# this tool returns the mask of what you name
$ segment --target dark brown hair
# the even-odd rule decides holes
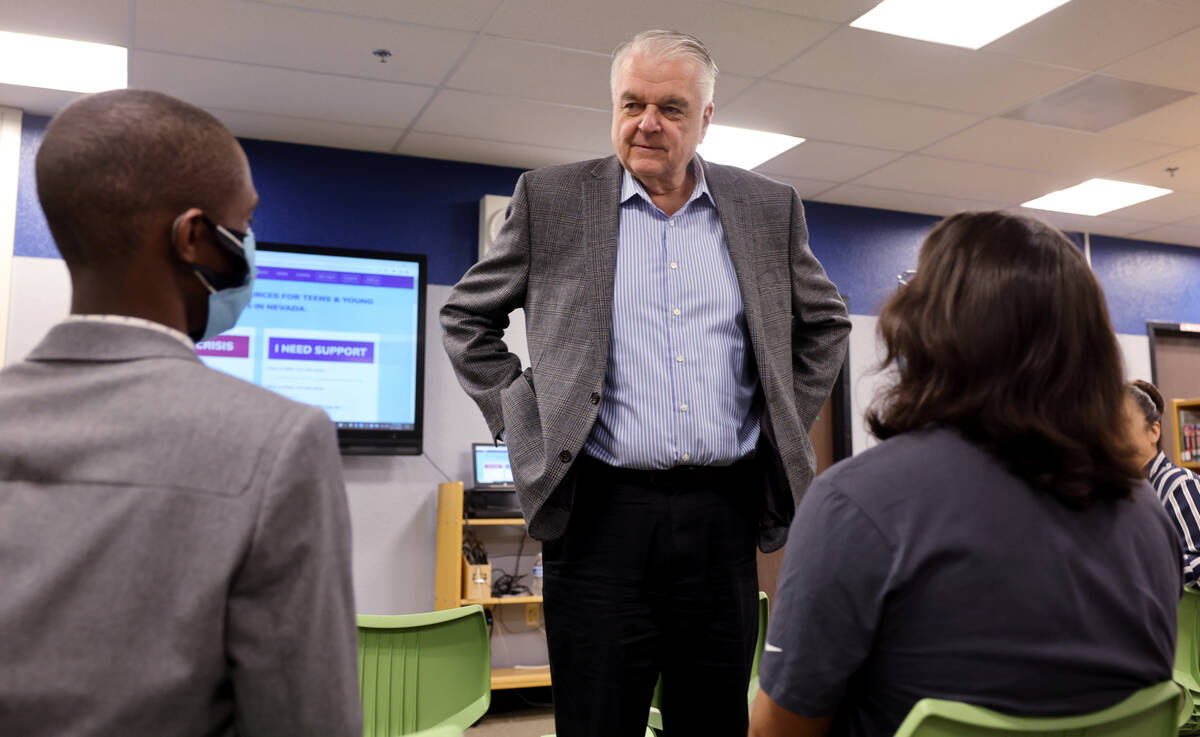
[[[1160,422],[1165,408],[1165,402],[1159,390],[1152,384],[1143,380],[1134,380],[1127,385],[1129,395],[1133,400],[1142,414],[1145,421],[1145,427],[1148,431],[1155,422]],[[1160,430],[1157,446],[1158,450],[1162,451],[1162,435]]]
[[[67,265],[108,265],[140,248],[148,223],[157,216],[178,214],[193,206],[209,212],[227,202],[244,177],[237,140],[214,116],[192,105],[160,93],[142,90],[116,90],[81,97],[56,115],[48,127],[36,157],[37,191],[52,234]]]
[[[879,315],[878,331],[887,349],[883,366],[896,366],[896,380],[884,390],[866,416],[873,434],[885,438],[936,424],[952,425],[1002,460],[1012,472],[1071,507],[1082,507],[1097,499],[1125,497],[1141,477],[1135,451],[1123,431],[1124,369],[1101,289],[1079,250],[1058,231],[1036,219],[1001,212],[955,214],[936,226],[922,245],[915,277],[889,300]]]

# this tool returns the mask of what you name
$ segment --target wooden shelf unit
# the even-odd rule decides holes
[[[1199,457],[1190,461],[1183,461],[1184,440],[1183,425],[1200,425],[1200,398],[1196,399],[1171,399],[1171,408],[1173,424],[1175,460],[1181,467],[1200,472],[1200,447],[1192,451]],[[1200,437],[1193,441],[1200,441]]]
[[[445,482],[439,484],[438,491],[435,572],[435,610],[443,610],[471,604],[480,604],[486,607],[515,604],[541,604],[541,596],[514,596],[477,600],[463,598],[462,577],[463,562],[462,549],[463,527],[514,525],[524,527],[525,521],[520,518],[486,518],[466,519],[463,514],[463,482]],[[549,666],[536,668],[496,668],[492,670],[491,686],[493,690],[517,688],[550,686]]]

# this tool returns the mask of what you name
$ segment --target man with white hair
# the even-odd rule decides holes
[[[705,162],[695,154],[712,117],[716,66],[701,41],[680,32],[647,30],[617,48],[612,65],[613,157],[526,172],[519,180],[506,219],[490,253],[464,276],[441,311],[445,345],[461,384],[479,405],[494,435],[508,442],[516,483],[531,535],[543,541],[545,614],[558,736],[620,737],[643,734],[655,680],[663,674],[663,726],[674,734],[745,735],[747,728],[746,690],[757,629],[756,545],[768,552],[782,546],[795,506],[813,476],[814,455],[807,433],[838,376],[850,327],[843,301],[808,247],[802,204],[792,188],[743,170]],[[524,307],[532,366],[524,369],[502,340],[510,311]]]

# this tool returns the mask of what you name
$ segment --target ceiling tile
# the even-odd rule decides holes
[[[1082,76],[1082,72],[990,55],[941,44],[935,44],[847,27],[839,30],[775,74],[773,78],[787,82],[987,115],[1000,113],[1053,90]]]
[[[933,195],[916,192],[870,187],[852,183],[845,184],[821,194],[815,200],[832,203],[944,216],[964,211],[989,210],[1002,209],[1002,205],[997,203]]]
[[[1186,192],[1200,193],[1200,150],[1190,149],[1181,151],[1114,173],[1111,178]],[[1179,167],[1173,174],[1165,170],[1173,167]]]
[[[720,72],[716,83],[714,95],[715,106],[719,109],[724,105],[734,100],[758,81],[758,79]]]
[[[204,107],[396,128],[406,127],[432,93],[432,89],[413,85],[365,80],[146,52],[134,52],[132,86],[160,91]]]
[[[27,0],[0,0],[0,30],[122,46],[129,47],[129,0],[38,0],[34,2]]]
[[[823,19],[839,23],[852,21],[878,4],[881,0],[729,0],[734,4]]]
[[[1106,133],[1122,137],[1185,146],[1200,144],[1200,94],[1177,102],[1108,129]]]
[[[604,53],[608,54],[620,43],[641,31],[652,28],[674,28],[684,24],[685,30],[703,40],[721,69],[736,74],[757,77],[768,73],[834,29],[835,23],[707,0],[610,0],[601,4],[590,0],[509,0],[485,29],[488,34]]]
[[[1200,92],[1200,28],[1193,29],[1106,67],[1103,72],[1110,75],[1170,87]]]
[[[220,0],[137,0],[136,38],[139,49],[395,82],[406,82],[436,85],[442,81],[473,39],[469,32],[427,28],[258,4]],[[394,55],[383,64],[370,53],[377,48],[388,48]]]
[[[1151,223],[1106,215],[1098,216],[1089,216],[1040,210],[1030,208],[1016,207],[1011,211],[1037,218],[1054,226],[1060,230],[1120,237],[1126,237],[1151,225]]]
[[[609,86],[610,56],[603,54],[585,52],[495,37],[481,38],[447,84],[450,88],[589,107],[605,110],[611,109]]]
[[[1067,130],[996,117],[926,148],[922,152],[935,156],[1043,171],[1057,172],[1077,182],[1170,153],[1174,147],[1161,144],[1123,139],[1108,135]]]
[[[340,122],[333,122],[264,114],[207,108],[239,138],[260,139],[384,153],[389,152],[403,133],[403,129],[356,125]]]
[[[768,161],[755,169],[772,176],[778,175],[844,182],[858,177],[904,155],[900,152],[810,140]]]
[[[801,198],[806,200],[814,198],[822,192],[838,186],[839,182],[774,174],[766,174],[769,178],[792,186]]]
[[[1173,223],[1193,218],[1200,217],[1200,193],[1176,191],[1170,194],[1111,212],[1113,216],[1158,223]]]
[[[932,143],[978,122],[980,117],[961,113],[769,81],[761,81],[724,109],[721,123],[765,130],[808,138],[902,151],[909,151]]]
[[[1029,60],[1061,65],[1078,69],[1095,70],[1165,40],[1200,23],[1200,4],[1189,8],[1171,6],[1156,0],[1078,0],[1066,4],[984,47],[983,52],[1001,52]]]
[[[528,169],[597,158],[597,153],[522,144],[508,143],[413,131],[404,140],[397,153],[413,156],[471,162]]]
[[[1138,232],[1132,235],[1135,239],[1157,242],[1200,247],[1200,221],[1192,224],[1172,225],[1160,226]]]
[[[1012,204],[1023,202],[1070,184],[1059,175],[998,167],[915,154],[887,165],[858,179],[854,183],[868,186],[989,202]]]
[[[441,27],[477,31],[483,26],[503,0],[457,0],[440,2],[379,0],[258,0],[264,4],[297,7],[326,11],[331,14],[406,22]]]
[[[414,126],[414,130],[445,135],[591,152],[596,156],[612,153],[610,133],[610,114],[602,111],[465,92],[447,90],[439,93]]]

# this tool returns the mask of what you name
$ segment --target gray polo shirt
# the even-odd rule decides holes
[[[1072,510],[1014,476],[994,457],[946,427],[900,435],[818,477],[803,500],[790,533],[761,668],[761,684],[774,701],[796,714],[813,717],[836,714],[832,735],[891,735],[917,700],[927,697],[959,700],[1022,716],[1085,713],[1112,705],[1139,688],[1172,678],[1177,603],[1182,587],[1179,541],[1148,483],[1140,482],[1130,500],[1100,503],[1082,511]]]

